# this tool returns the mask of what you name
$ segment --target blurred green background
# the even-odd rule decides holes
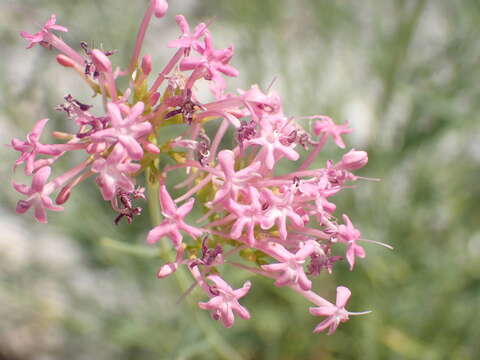
[[[211,27],[217,47],[235,44],[237,52],[232,62],[241,72],[241,78],[229,80],[231,90],[257,83],[264,88],[276,77],[274,88],[283,96],[287,115],[328,114],[338,122],[349,121],[355,131],[346,138],[348,146],[368,151],[370,162],[360,175],[381,178],[382,182],[358,182],[356,189],[337,196],[338,213],[347,212],[365,237],[392,244],[394,251],[366,244],[367,256],[351,274],[343,263],[332,276],[322,275],[314,282],[316,290],[333,300],[336,284],[348,286],[353,293],[349,306],[350,311],[374,310],[371,315],[353,318],[330,337],[310,333],[319,320],[308,315],[308,303],[286,289],[276,289],[269,280],[253,278],[253,289],[243,302],[253,314],[250,321],[238,320],[233,328],[226,331],[217,323],[210,324],[243,359],[480,359],[480,121],[480,76],[478,64],[480,53],[480,2],[476,0],[390,0],[235,0],[171,0],[168,16],[150,27],[144,51],[153,55],[157,72],[173,52],[164,45],[179,34],[172,15],[183,12],[192,23],[215,18]],[[49,214],[49,226],[37,225],[31,216],[16,216],[13,210],[19,197],[9,186],[13,161],[17,154],[5,147],[1,152],[0,257],[0,359],[220,359],[216,337],[207,338],[201,326],[209,315],[185,302],[175,304],[180,294],[175,278],[159,281],[154,276],[161,261],[154,250],[141,247],[150,226],[147,213],[130,225],[112,226],[113,215],[94,186],[81,185],[67,204],[65,213]],[[49,130],[69,128],[62,115],[53,110],[67,92],[91,104],[90,94],[75,76],[57,65],[53,55],[38,46],[28,52],[18,32],[35,32],[53,12],[70,31],[63,37],[75,47],[83,40],[121,51],[115,56],[117,63],[125,67],[146,2],[121,0],[0,0],[0,141],[6,145],[13,136],[23,138],[38,118],[50,117]],[[342,154],[330,144],[317,165],[329,158],[339,159]],[[249,275],[227,271],[227,276],[237,288]]]

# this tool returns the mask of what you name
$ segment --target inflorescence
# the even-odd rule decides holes
[[[352,271],[357,258],[365,258],[365,250],[358,242],[364,240],[347,215],[337,218],[332,197],[359,178],[351,172],[366,166],[368,159],[365,151],[350,150],[337,162],[328,160],[323,168],[310,168],[330,137],[340,149],[346,148],[342,136],[352,131],[347,124],[337,125],[329,117],[317,115],[306,118],[287,117],[283,112],[281,98],[273,91],[264,92],[256,85],[236,93],[228,93],[225,77],[236,77],[240,73],[230,64],[234,51],[233,46],[216,50],[207,24],[201,23],[192,30],[183,15],[175,16],[182,35],[166,45],[177,50],[160,73],[154,75],[151,55],[140,56],[143,40],[151,17],[164,17],[168,7],[166,0],[151,0],[140,27],[130,63],[126,70],[114,68],[110,59],[114,52],[91,48],[85,43],[80,44],[81,51],[77,52],[54,33],[69,31],[56,23],[54,14],[36,34],[20,33],[30,48],[37,44],[59,51],[56,59],[59,64],[76,72],[95,93],[103,98],[103,116],[92,115],[92,106],[82,103],[69,94],[65,96],[63,104],[57,106],[77,128],[76,133],[52,132],[63,143],[45,144],[39,141],[48,119],[39,120],[24,140],[12,139],[11,146],[21,154],[14,166],[24,165],[25,174],[33,178],[30,186],[13,183],[14,188],[26,197],[17,204],[16,212],[24,213],[32,207],[36,220],[47,223],[46,210],[60,211],[75,187],[89,178],[94,178],[104,200],[111,203],[117,223],[124,218],[130,223],[143,210],[133,202],[146,197],[143,188],[136,186],[135,179],[143,173],[147,174],[147,184],[158,186],[158,198],[163,220],[147,233],[147,243],[152,244],[169,239],[176,254],[175,260],[160,267],[157,276],[164,279],[183,265],[192,275],[197,285],[209,300],[198,304],[226,327],[233,326],[235,314],[247,320],[251,314],[238,301],[250,291],[251,283],[247,281],[236,290],[221,277],[221,267],[230,266],[271,278],[276,286],[291,288],[311,302],[310,314],[326,318],[313,330],[333,333],[339,324],[355,314],[344,309],[351,293],[348,288],[339,285],[335,305],[312,291],[312,278],[324,271],[331,273],[344,256],[333,255],[334,248],[345,248],[345,257]],[[63,174],[52,177],[52,168],[58,159],[73,151],[85,153],[84,160]],[[164,128],[180,123],[183,133],[161,144],[158,139]],[[196,83],[207,81],[214,102],[201,102],[197,97]],[[183,194],[175,198],[165,182],[169,176],[175,176],[177,189],[184,189]],[[221,119],[214,135],[208,135],[204,125],[216,119]],[[226,133],[233,130],[235,142],[229,149],[223,140]],[[287,172],[278,166],[280,159],[290,161],[295,170]],[[127,76],[130,80],[127,88],[120,90],[116,81]],[[307,120],[313,131],[302,128],[297,120]],[[300,152],[307,153],[305,160],[301,160]]]

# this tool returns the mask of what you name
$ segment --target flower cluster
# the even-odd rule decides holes
[[[357,259],[366,257],[360,233],[346,214],[337,219],[332,198],[358,178],[352,173],[367,164],[368,158],[364,151],[350,150],[337,162],[328,159],[322,168],[310,168],[330,137],[340,149],[346,148],[342,136],[352,131],[347,124],[337,125],[327,115],[298,119],[284,115],[280,97],[274,91],[263,91],[256,85],[236,93],[227,92],[226,77],[236,77],[240,74],[230,63],[234,51],[232,46],[222,49],[215,48],[208,25],[201,22],[192,31],[184,15],[175,16],[182,35],[166,45],[177,50],[162,70],[154,75],[151,55],[140,56],[143,40],[152,17],[164,17],[168,7],[166,0],[151,0],[140,27],[130,63],[126,70],[114,67],[110,59],[114,52],[92,48],[86,43],[80,43],[81,52],[77,52],[53,33],[68,30],[57,24],[54,14],[36,34],[22,32],[21,36],[29,41],[28,49],[37,44],[58,51],[57,63],[72,70],[102,99],[102,115],[94,115],[90,106],[68,94],[57,108],[78,128],[72,133],[52,132],[62,143],[45,145],[40,139],[48,119],[39,120],[24,140],[13,139],[10,146],[21,154],[14,167],[24,164],[25,175],[33,177],[31,186],[13,183],[14,188],[26,197],[18,202],[17,213],[24,213],[33,207],[35,218],[40,222],[47,223],[46,210],[60,211],[75,187],[89,178],[94,178],[104,200],[110,202],[116,215],[115,224],[124,218],[130,223],[142,208],[133,205],[134,200],[145,199],[144,189],[135,185],[139,175],[145,172],[147,186],[158,187],[158,198],[149,198],[150,203],[158,201],[163,220],[147,233],[147,244],[169,240],[176,255],[174,261],[162,265],[157,274],[160,279],[169,276],[181,266],[185,266],[209,300],[198,304],[226,327],[232,326],[236,315],[248,320],[251,313],[238,301],[250,291],[250,282],[235,290],[220,275],[223,266],[234,267],[271,278],[276,286],[293,289],[313,304],[311,315],[327,317],[313,330],[317,332],[328,328],[330,334],[353,313],[344,309],[351,292],[346,287],[338,286],[336,304],[327,301],[312,290],[312,279],[323,271],[332,273],[334,265],[345,258],[333,251],[344,252],[351,271]],[[51,177],[56,161],[71,151],[82,152],[86,160],[63,174]],[[158,136],[165,127],[181,124],[181,134],[161,144]],[[197,97],[196,83],[208,81],[213,101],[201,102]],[[167,179],[173,178],[183,193],[176,197],[167,185]],[[207,132],[205,124],[221,119],[215,133]],[[127,76],[131,79],[126,89],[118,88],[118,79]],[[235,143],[229,146],[224,139],[226,132],[234,132]],[[312,129],[302,127],[299,120],[305,120]],[[280,160],[293,170],[286,172]],[[50,197],[57,191],[55,201]]]

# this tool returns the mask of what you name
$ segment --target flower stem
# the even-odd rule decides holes
[[[204,318],[199,312],[192,309],[194,305],[191,299],[187,297],[188,306],[198,326],[204,334],[211,347],[215,350],[220,357],[227,360],[242,360],[242,356],[229,344],[222,337]],[[161,223],[162,219],[160,205],[158,199],[159,184],[157,180],[153,181],[151,170],[147,169],[146,173],[147,193],[147,198],[149,211],[152,223],[155,226]],[[182,293],[188,290],[190,286],[188,278],[184,268],[179,268],[174,275],[178,285]],[[161,241],[161,254],[165,261],[169,261],[168,256],[170,251],[166,242]]]

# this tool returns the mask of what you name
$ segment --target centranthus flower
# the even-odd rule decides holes
[[[11,140],[11,146],[16,150],[22,153],[15,163],[14,168],[24,163],[25,163],[25,175],[31,175],[35,169],[35,160],[37,155],[40,154],[56,156],[62,153],[62,150],[58,147],[60,146],[40,144],[39,139],[43,130],[49,119],[45,118],[38,121],[31,132],[27,136],[25,142],[15,138]]]
[[[52,14],[48,21],[47,21],[39,32],[33,34],[23,31],[20,33],[23,38],[29,41],[28,49],[32,47],[37,43],[48,42],[49,35],[51,30],[54,30],[64,32],[68,32],[68,28],[56,24],[56,15]]]
[[[249,319],[250,315],[247,309],[240,304],[238,300],[246,295],[250,289],[251,283],[248,281],[240,288],[234,291],[222,278],[217,275],[211,275],[207,278],[215,284],[209,287],[209,290],[211,298],[208,302],[199,302],[199,307],[205,310],[209,310],[213,319],[216,320],[220,320],[227,329],[232,326],[234,322],[234,312],[244,319]]]
[[[171,239],[176,248],[177,248],[181,245],[183,237],[179,230],[182,230],[194,238],[200,237],[202,233],[202,230],[189,225],[184,222],[184,218],[189,214],[193,207],[195,200],[192,198],[183,205],[177,208],[174,202],[170,196],[164,184],[160,185],[159,199],[162,209],[162,215],[166,218],[163,222],[150,231],[147,237],[147,242],[152,244],[160,240],[162,237],[167,236]]]
[[[328,328],[328,336],[334,333],[341,322],[345,322],[349,319],[349,315],[360,315],[369,313],[369,311],[365,312],[359,312],[355,313],[347,311],[345,307],[351,295],[351,293],[349,289],[340,285],[337,289],[336,305],[330,305],[310,308],[310,313],[315,316],[326,316],[326,319],[319,324],[317,326],[314,330],[314,332],[319,332],[323,331]]]
[[[315,305],[310,309],[311,315],[327,317],[313,330],[332,333],[353,314],[344,309],[351,291],[339,285],[335,305],[317,294],[323,287],[313,279],[324,269],[330,274],[344,264],[343,252],[351,271],[357,258],[365,258],[366,250],[359,245],[360,231],[355,228],[347,215],[343,215],[343,223],[336,215],[335,195],[362,178],[354,174],[369,162],[365,151],[352,149],[336,160],[321,157],[321,151],[330,138],[341,149],[347,148],[343,136],[352,131],[348,124],[338,125],[329,116],[320,115],[298,118],[284,114],[281,97],[273,90],[264,91],[256,83],[246,90],[228,91],[227,78],[240,75],[232,64],[234,49],[233,45],[223,49],[214,48],[210,24],[201,23],[192,29],[183,15],[174,17],[182,33],[167,43],[169,48],[176,48],[168,62],[156,72],[151,55],[142,53],[143,42],[151,19],[165,17],[168,7],[167,0],[149,0],[127,70],[115,67],[114,52],[97,49],[84,42],[79,43],[80,53],[55,35],[54,31],[66,32],[66,28],[57,24],[53,14],[38,33],[21,32],[30,48],[37,44],[58,51],[56,62],[79,77],[101,100],[99,104],[88,105],[68,93],[56,108],[66,115],[67,124],[62,128],[73,128],[71,133],[54,131],[57,143],[45,144],[39,140],[48,120],[40,119],[25,140],[13,139],[10,146],[21,154],[12,168],[23,166],[25,175],[31,178],[31,187],[13,182],[13,188],[27,197],[17,203],[17,213],[26,213],[31,207],[38,222],[47,222],[46,210],[61,211],[76,187],[90,179],[113,210],[113,223],[118,224],[124,217],[128,224],[142,214],[142,208],[133,202],[146,200],[140,176],[145,175],[149,205],[156,221],[152,229],[145,230],[147,243],[154,246],[164,238],[172,241],[174,256],[166,256],[157,273],[158,278],[169,277],[183,265],[195,280],[192,289],[201,289],[208,299],[198,304],[226,327],[234,325],[235,314],[244,319],[250,318],[250,312],[238,302],[251,288],[250,280],[235,291],[227,280],[225,268],[237,269],[273,279],[276,286],[294,291]],[[73,151],[77,152],[72,159],[84,158],[81,162],[62,174],[56,174],[57,160],[67,157]],[[166,142],[163,134],[170,126],[182,124],[182,133]],[[212,93],[207,101],[199,100],[197,89],[206,81]],[[174,198],[169,184],[173,175],[179,196]],[[228,133],[233,133],[234,142],[228,142]],[[279,167],[279,160],[288,165]]]
[[[14,188],[19,192],[27,196],[27,199],[18,201],[16,209],[17,213],[22,214],[29,210],[32,206],[34,208],[35,218],[42,223],[47,223],[46,209],[54,211],[59,211],[63,210],[63,207],[53,204],[53,202],[49,197],[54,189],[52,186],[46,186],[46,183],[51,173],[51,167],[43,167],[34,174],[31,186],[21,185],[22,184],[13,183]]]

